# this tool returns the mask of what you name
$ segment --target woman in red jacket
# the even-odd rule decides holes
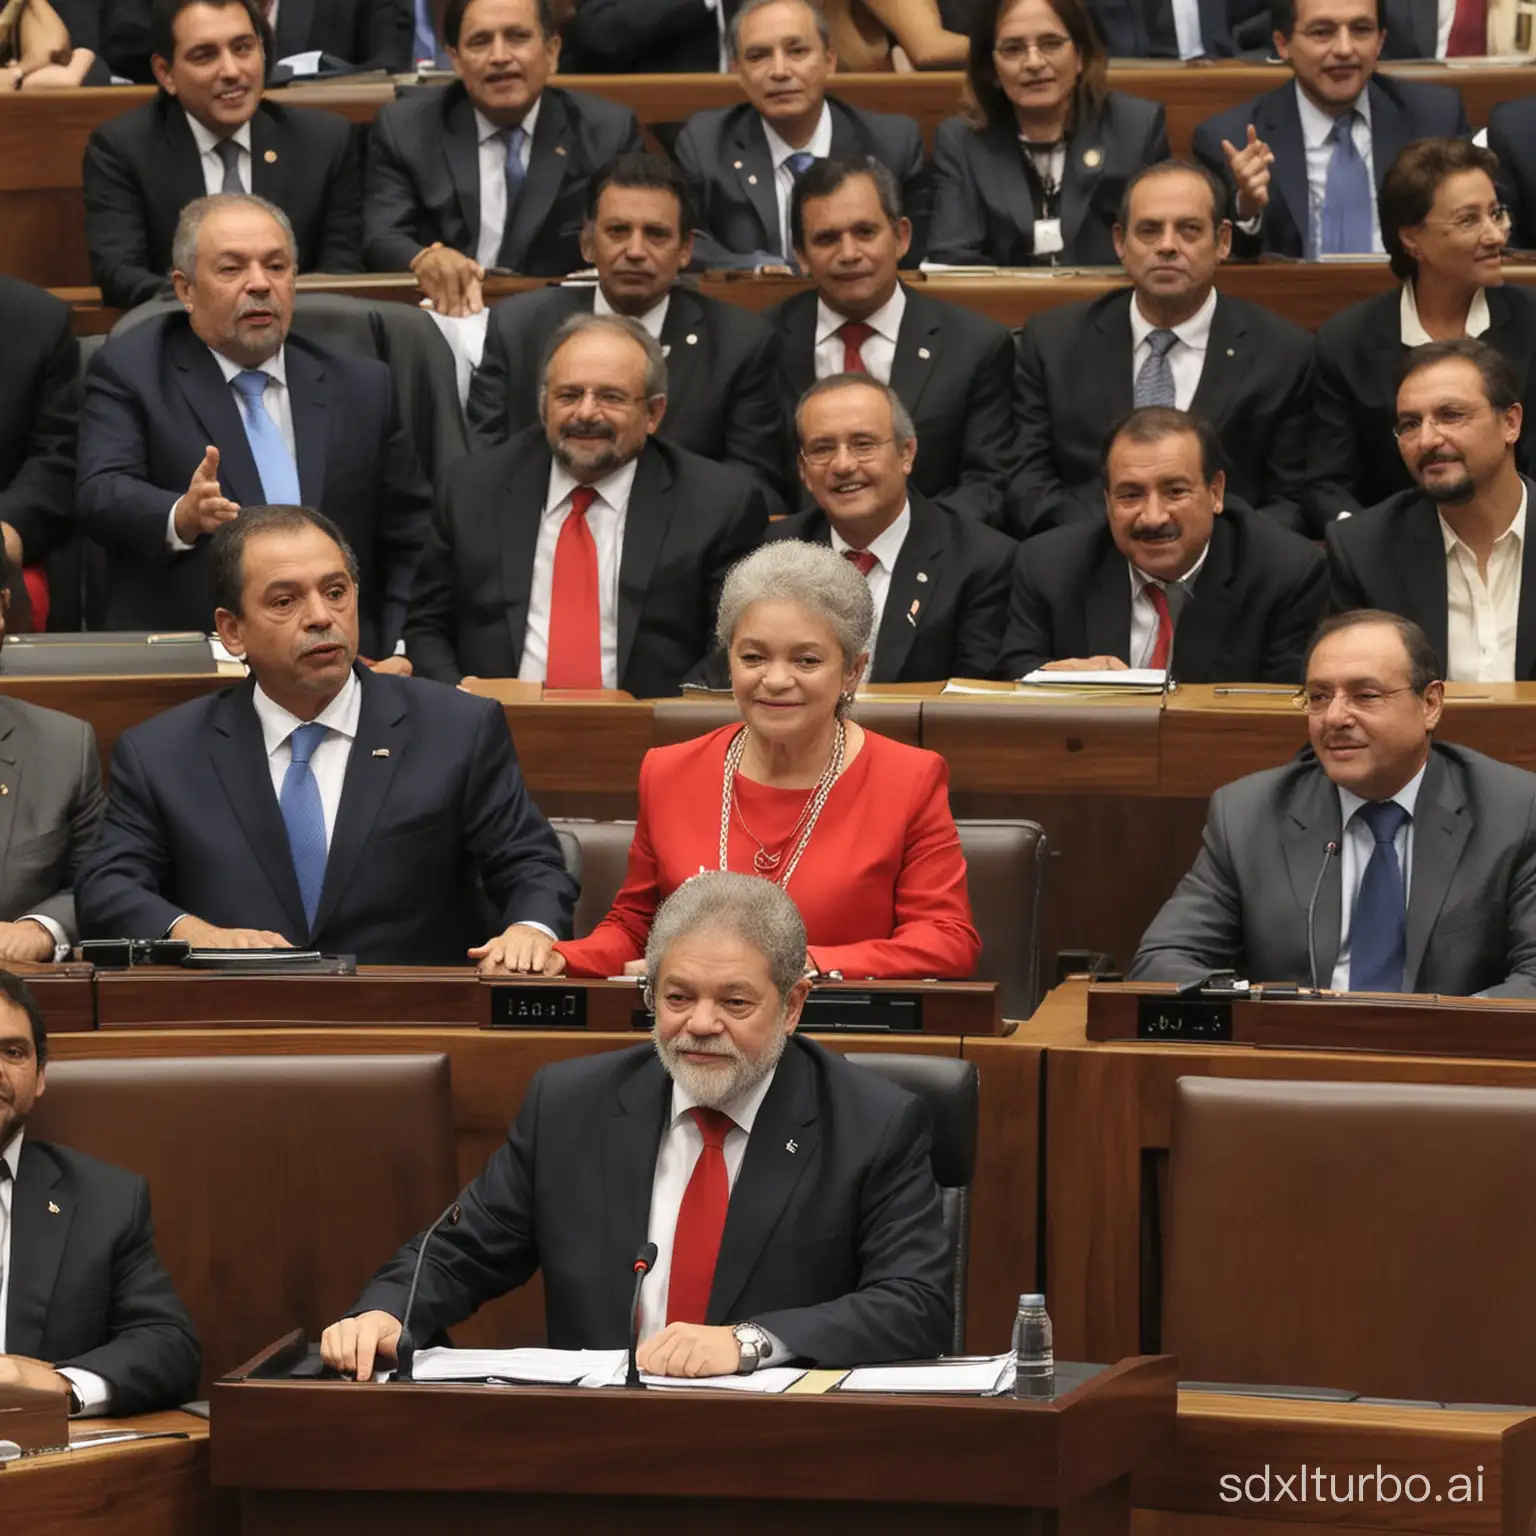
[[[872,643],[873,607],[867,580],[828,547],[785,540],[762,548],[732,569],[723,591],[716,634],[729,653],[733,693],[744,723],[647,753],[639,776],[639,815],[624,885],[608,914],[587,938],[557,944],[545,971],[586,977],[614,975],[641,960],[651,922],[661,901],[689,877],[711,868],[758,875],[784,886],[805,919],[813,968],[850,979],[966,978],[981,952],[967,894],[965,863],[947,800],[948,768],[941,757],[865,730],[847,716]]]

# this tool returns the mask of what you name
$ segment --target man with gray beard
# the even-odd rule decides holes
[[[848,1365],[935,1355],[946,1347],[952,1325],[951,1262],[932,1170],[927,1112],[914,1097],[794,1033],[807,992],[805,931],[799,913],[780,887],[752,876],[707,871],[680,886],[658,911],[647,945],[647,1001],[655,1015],[652,1044],[553,1065],[537,1073],[506,1142],[460,1197],[461,1220],[439,1231],[424,1261],[411,1327],[424,1340],[543,1271],[548,1344],[558,1348],[624,1348],[629,1340],[633,1255],[649,1241],[658,1258],[641,1292],[639,1365],[653,1374],[696,1377],[749,1372],[765,1364]],[[362,1381],[394,1357],[420,1237],[406,1244],[374,1278],[351,1313],[325,1331],[321,1350],[329,1365]]]

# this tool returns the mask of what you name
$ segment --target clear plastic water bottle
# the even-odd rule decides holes
[[[1044,1296],[1040,1294],[1022,1294],[1020,1298],[1013,1331],[1012,1346],[1015,1359],[1014,1397],[1022,1399],[1052,1398],[1055,1393],[1053,1335],[1052,1323],[1046,1310]]]

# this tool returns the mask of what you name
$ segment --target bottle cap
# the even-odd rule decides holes
[[[1043,1294],[1035,1293],[1020,1294],[1019,1301],[1019,1307],[1045,1308],[1045,1298]]]

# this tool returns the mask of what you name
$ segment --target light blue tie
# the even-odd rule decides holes
[[[1321,223],[1321,252],[1313,254],[1369,254],[1373,245],[1373,220],[1370,177],[1355,140],[1353,126],[1360,113],[1352,109],[1337,119],[1331,137],[1334,145],[1327,171]]]
[[[270,376],[259,370],[245,370],[235,376],[232,382],[242,399],[242,417],[247,437],[262,486],[263,495],[268,505],[297,505],[302,503],[296,463],[278,426],[264,408],[263,398]]]
[[[506,150],[505,172],[507,193],[507,212],[506,221],[509,226],[527,176],[527,171],[522,158],[522,152],[527,136],[525,130],[519,126],[504,131]]]
[[[1151,332],[1148,337],[1149,355],[1134,380],[1134,406],[1138,408],[1156,406],[1172,408],[1176,406],[1176,388],[1167,353],[1179,339],[1172,330],[1158,329]]]
[[[1363,804],[1355,814],[1373,834],[1375,845],[1358,889],[1350,931],[1349,987],[1350,991],[1401,992],[1403,987],[1406,947],[1406,903],[1402,875],[1394,838],[1408,818],[1408,812],[1394,801]]]
[[[293,757],[283,780],[279,802],[309,929],[313,927],[323,885],[328,854],[324,814],[319,790],[310,765],[313,752],[328,733],[328,727],[317,722],[296,726],[289,739]]]

